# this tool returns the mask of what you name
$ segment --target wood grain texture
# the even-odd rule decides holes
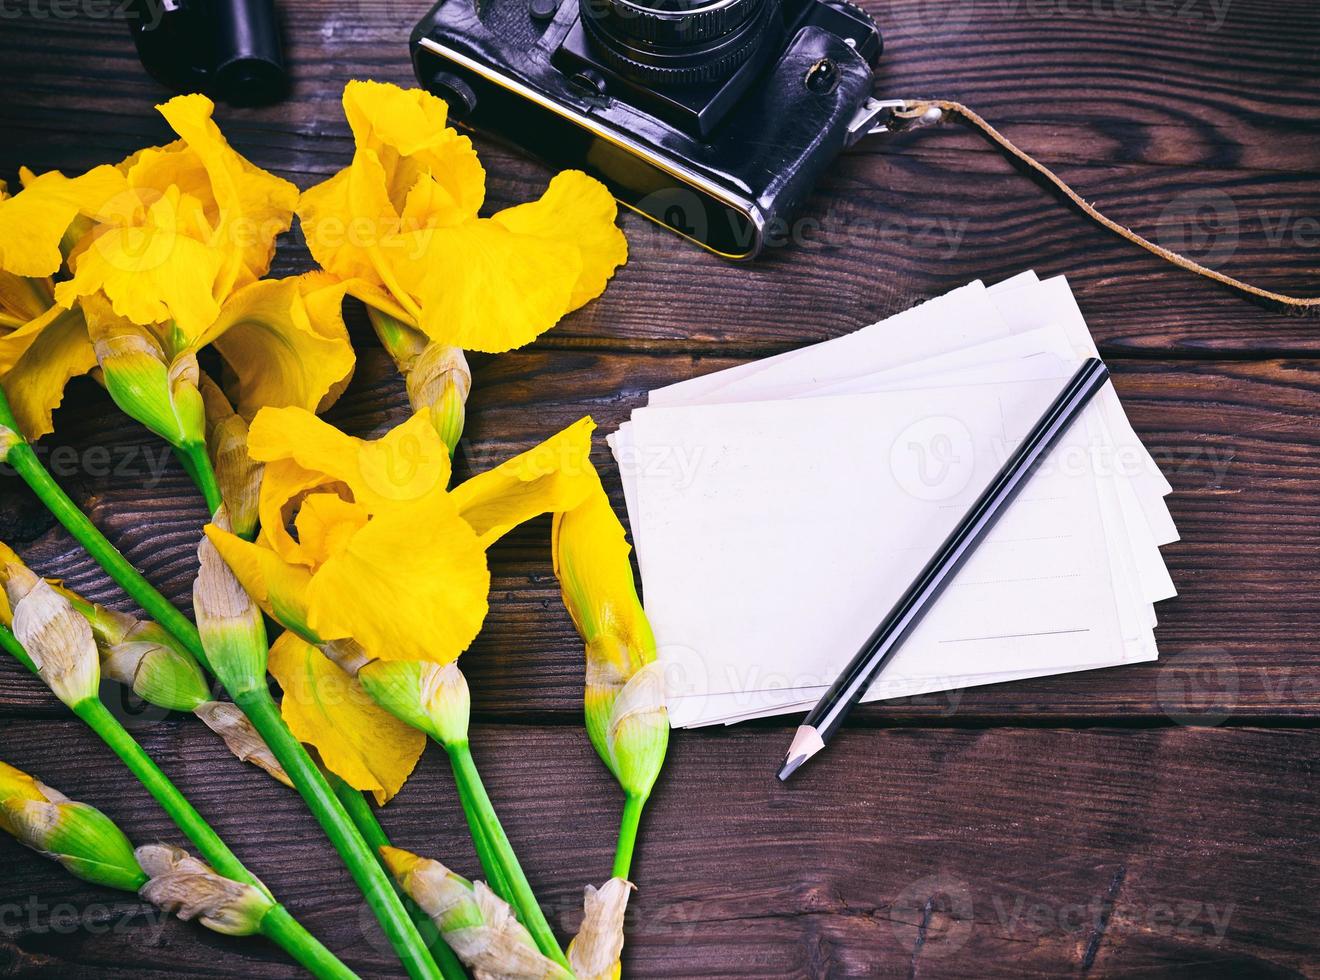
[[[1294,977],[1315,972],[1313,883],[1320,872],[1320,800],[1313,770],[1320,732],[1172,728],[1158,731],[1000,729],[986,732],[852,731],[788,789],[772,779],[783,728],[773,733],[677,733],[669,775],[652,804],[638,866],[625,975],[639,977],[909,977],[1113,975]],[[4,839],[0,851],[7,873],[0,975],[11,977],[121,978],[170,975],[280,977],[292,972],[262,943],[221,940],[194,926],[156,920],[130,897],[86,887]],[[388,953],[307,816],[286,789],[224,757],[198,724],[154,726],[141,734],[150,749],[252,866],[332,948],[367,976],[393,975]],[[533,726],[481,726],[475,743],[500,813],[557,931],[570,933],[580,917],[580,886],[607,874],[618,799],[581,732]],[[6,729],[4,753],[107,810],[137,839],[178,839],[151,805],[69,721],[13,722]],[[409,785],[381,817],[398,844],[445,859],[468,874],[475,867],[444,759],[428,752]],[[857,792],[862,776],[877,788]]]
[[[676,977],[1320,976],[1320,943],[1315,926],[1320,623],[1319,320],[1281,315],[1170,268],[1082,221],[973,134],[953,126],[865,143],[839,160],[781,246],[753,266],[726,265],[626,215],[632,259],[606,293],[522,353],[474,359],[475,383],[458,475],[479,472],[589,412],[608,432],[656,386],[847,332],[978,277],[990,282],[1029,268],[1069,276],[1135,425],[1176,488],[1169,502],[1183,537],[1165,553],[1181,597],[1160,607],[1160,663],[944,694],[863,709],[831,753],[786,790],[770,778],[788,731],[782,722],[677,734],[640,853],[625,975]],[[957,98],[978,110],[1112,216],[1166,244],[1269,288],[1315,294],[1320,277],[1320,7],[1302,0],[866,0],[887,38],[879,94]],[[492,615],[464,664],[475,695],[475,748],[507,827],[561,936],[576,926],[582,885],[607,875],[619,799],[580,731],[581,653],[549,567],[547,520],[518,529],[492,551]],[[110,3],[82,0],[72,20],[62,0],[0,4],[0,177],[13,181],[20,166],[76,172],[170,137],[150,106],[166,96],[142,71]],[[269,943],[226,939],[154,916],[135,898],[92,889],[0,838],[0,978],[293,977],[298,971]],[[107,687],[111,702],[221,832],[311,927],[367,977],[398,976],[397,966],[310,817],[286,790],[232,760],[192,718],[156,718]],[[352,150],[338,95],[349,77],[412,82],[404,39],[425,5],[414,0],[283,0],[296,88],[277,109],[219,109],[220,124],[240,151],[305,188],[344,167]],[[87,382],[75,384],[42,451],[66,488],[148,576],[185,609],[203,506],[172,457]],[[14,664],[0,661],[0,756],[109,811],[137,840],[180,840],[158,809],[45,691]],[[443,759],[431,752],[382,818],[398,844],[476,869]],[[0,471],[0,534],[36,566],[100,601],[130,607],[12,477]],[[377,435],[407,412],[402,387],[356,311],[359,375],[330,418],[355,435]],[[548,171],[479,136],[492,210],[537,194]],[[281,245],[279,275],[311,267],[296,228]],[[597,457],[618,503],[618,477],[602,446]]]

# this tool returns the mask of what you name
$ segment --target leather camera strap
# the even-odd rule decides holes
[[[1045,179],[1086,215],[1097,223],[1132,243],[1181,268],[1252,296],[1300,310],[1320,308],[1320,297],[1298,297],[1267,290],[1219,272],[1181,254],[1157,244],[1106,216],[1085,200],[1053,171],[1019,148],[981,116],[966,106],[954,101],[930,99],[926,100],[905,100],[905,107],[893,110],[892,117],[910,124],[918,122],[928,124],[939,121],[939,115],[945,113],[959,118],[977,130],[1009,155]]]

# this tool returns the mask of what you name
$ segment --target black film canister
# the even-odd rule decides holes
[[[215,0],[209,4],[214,53],[214,69],[210,87],[217,96],[232,104],[251,105],[276,101],[284,95],[288,82],[274,0]]]

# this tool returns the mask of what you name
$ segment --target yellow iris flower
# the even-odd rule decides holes
[[[495,353],[526,345],[563,317],[599,294],[627,254],[626,239],[615,224],[616,204],[602,184],[575,170],[557,175],[539,200],[500,211],[488,219],[476,216],[484,200],[485,174],[468,139],[447,126],[446,103],[427,92],[377,82],[353,81],[346,86],[342,103],[357,146],[351,165],[303,194],[298,210],[313,257],[370,307],[421,333],[434,344]]]
[[[52,430],[52,412],[59,404],[68,381],[91,370],[97,363],[81,314],[55,305],[51,275],[63,262],[58,245],[78,205],[50,191],[64,180],[43,179],[27,174],[30,190],[11,197],[4,182],[0,180],[0,384],[4,385],[20,429],[33,440]]]
[[[167,146],[144,148],[115,166],[101,166],[77,178],[23,171],[24,189],[10,198],[0,191],[0,375],[25,435],[32,440],[50,431],[50,415],[69,379],[101,365],[109,392],[126,411],[175,444],[199,441],[199,399],[195,396],[196,352],[212,342],[237,376],[237,409],[247,418],[265,403],[321,409],[343,391],[355,361],[340,312],[345,287],[322,273],[276,281],[265,281],[278,235],[289,228],[298,196],[296,186],[253,165],[230,147],[211,117],[214,105],[202,95],[175,97],[158,108],[180,138]]]
[[[289,228],[299,195],[296,186],[255,166],[231,148],[212,119],[213,103],[202,95],[179,96],[157,108],[181,139],[167,146],[143,149],[113,168],[119,179],[106,179],[101,199],[82,211],[95,222],[74,247],[69,259],[73,277],[56,288],[56,299],[67,307],[77,299],[103,291],[118,316],[140,324],[168,323],[185,343],[205,331],[217,321],[224,299],[267,273],[278,235]]]
[[[349,783],[386,799],[401,787],[424,747],[424,736],[376,706],[357,681],[325,657],[318,646],[350,640],[366,659],[450,664],[473,642],[487,614],[490,579],[485,550],[511,528],[537,515],[576,507],[596,480],[588,459],[594,423],[586,417],[538,446],[448,491],[451,457],[426,408],[373,442],[348,436],[301,408],[268,408],[258,412],[249,431],[249,454],[266,467],[259,500],[261,531],[253,543],[211,524],[205,532],[243,585],[264,610],[289,630],[270,650],[269,669],[285,690],[284,716],[298,737],[317,746],[326,764]]]

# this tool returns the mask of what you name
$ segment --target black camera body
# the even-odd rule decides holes
[[[413,61],[419,82],[449,103],[452,120],[523,148],[557,168],[578,168],[603,181],[619,202],[716,253],[731,258],[751,258],[760,251],[767,231],[793,215],[825,168],[873,122],[882,105],[871,98],[873,71],[882,50],[881,36],[870,16],[847,0],[440,0],[412,34]]]

